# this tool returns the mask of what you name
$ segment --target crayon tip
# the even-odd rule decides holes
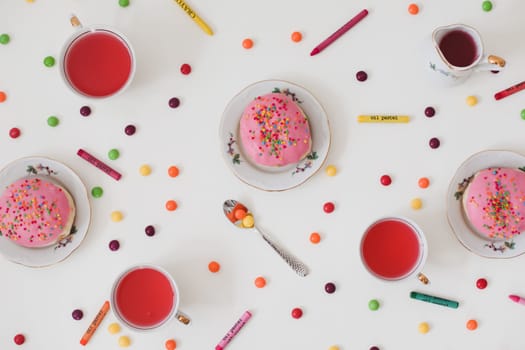
[[[315,48],[311,51],[310,56],[313,56],[319,53],[321,51],[317,48]]]
[[[516,295],[511,295],[507,296],[510,297],[508,298],[515,302],[518,302],[520,299],[520,297]]]

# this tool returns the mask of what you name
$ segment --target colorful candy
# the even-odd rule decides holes
[[[422,322],[418,325],[418,329],[419,333],[424,334],[428,333],[430,329],[430,327],[428,323],[426,322]]]
[[[337,168],[333,165],[330,165],[326,167],[325,171],[326,175],[331,176],[335,176],[337,172]]]
[[[124,130],[125,134],[129,136],[134,135],[136,131],[136,127],[135,126],[130,124],[131,125],[127,125]]]
[[[108,327],[108,332],[111,334],[115,334],[120,332],[121,328],[119,324],[117,323],[111,323]]]
[[[147,176],[151,174],[151,167],[148,165],[142,165],[139,169],[139,173],[143,176]]]
[[[294,42],[300,42],[302,40],[302,36],[301,32],[295,31],[291,34],[291,40]]]
[[[108,245],[110,250],[112,251],[116,251],[120,248],[120,244],[118,240],[111,240]]]
[[[335,207],[334,203],[330,202],[326,202],[323,206],[323,209],[325,213],[332,213],[334,211]]]
[[[168,169],[168,175],[173,178],[178,176],[179,174],[179,170],[177,166],[170,166]]]
[[[176,341],[173,339],[169,339],[165,342],[165,346],[166,350],[172,350],[176,349]]]
[[[25,336],[22,334],[17,334],[15,335],[13,341],[14,339],[15,344],[20,345],[22,345],[25,341]]]
[[[476,282],[476,287],[479,289],[485,289],[487,287],[488,283],[486,279],[484,278],[479,278]]]
[[[56,127],[59,123],[59,119],[55,116],[50,116],[47,118],[47,122],[48,126],[52,127]]]
[[[173,97],[168,101],[169,107],[173,108],[177,108],[180,104],[180,102],[179,98],[175,97]]]
[[[478,102],[478,100],[476,96],[471,96],[473,95],[466,97],[466,102],[468,106],[475,106]]]
[[[252,215],[248,213],[248,214],[245,215],[241,222],[242,226],[246,228],[253,228],[254,226],[254,219]]]
[[[234,211],[234,218],[237,220],[242,220],[247,215],[247,211],[243,208],[239,208]]]
[[[166,209],[169,211],[175,211],[177,209],[178,205],[176,201],[174,200],[168,200],[165,204]]]
[[[9,43],[10,41],[10,36],[8,34],[4,33],[0,35],[0,44],[5,45]]]
[[[369,350],[380,350],[379,347],[375,346],[372,346],[372,348],[371,346]]]
[[[122,212],[118,211],[113,211],[110,216],[111,216],[111,220],[114,222],[118,222],[122,220],[123,219],[123,215]]]
[[[14,139],[19,137],[21,134],[20,128],[14,127],[9,130],[9,136]]]
[[[411,200],[410,205],[412,209],[417,210],[418,210],[422,208],[422,200],[419,198],[415,198]]]
[[[492,2],[487,0],[488,1],[483,1],[482,3],[482,7],[483,11],[487,12],[491,11],[493,6]]]
[[[329,347],[328,350],[340,350],[339,346],[333,345]]]
[[[525,120],[525,109],[522,109],[520,113],[521,118]]]
[[[186,75],[190,74],[192,69],[190,65],[186,63],[185,63],[181,65],[180,70],[182,74]]]
[[[361,82],[363,82],[367,80],[368,76],[366,72],[364,71],[358,71],[356,74],[356,79]]]
[[[325,284],[324,289],[326,293],[331,294],[335,292],[336,291],[336,287],[334,283],[333,282],[329,282]]]
[[[424,112],[425,116],[430,118],[434,116],[435,114],[435,109],[431,106],[429,106],[425,108]]]
[[[417,4],[411,3],[408,7],[408,12],[413,15],[415,15],[419,13],[419,8]]]
[[[368,303],[368,307],[371,311],[375,311],[379,309],[380,305],[379,301],[376,299],[371,299]]]
[[[129,337],[127,336],[120,336],[118,340],[118,345],[121,347],[126,347],[130,346],[131,342]]]
[[[51,56],[48,56],[44,58],[43,62],[46,67],[53,67],[55,64],[55,58]]]
[[[310,234],[309,238],[310,242],[314,244],[318,244],[321,240],[321,237],[319,233],[315,232],[314,232]]]
[[[421,188],[427,188],[429,186],[430,182],[428,178],[424,177],[423,177],[418,180],[418,186]]]
[[[208,268],[210,272],[215,273],[219,272],[220,268],[220,264],[216,261],[212,261],[208,264]]]
[[[149,225],[145,227],[145,234],[150,237],[155,235],[155,229],[153,225]]]
[[[261,288],[265,287],[266,283],[265,277],[259,276],[254,280],[254,283],[257,288]]]
[[[5,101],[7,98],[7,96],[5,92],[4,91],[0,91],[0,103],[5,102]]]
[[[129,0],[120,0],[118,1],[119,5],[119,6],[124,7],[125,7],[129,6],[130,2]]]
[[[108,158],[111,160],[115,160],[119,158],[120,154],[118,150],[116,149],[111,149],[108,153]]]
[[[380,183],[384,186],[389,186],[392,182],[392,180],[390,176],[385,174],[380,177]]]
[[[440,140],[438,138],[434,137],[429,140],[429,146],[433,149],[435,149],[439,147],[440,145]]]
[[[82,106],[80,109],[80,113],[81,115],[86,117],[90,115],[91,113],[91,108],[88,106]]]
[[[466,326],[467,329],[472,331],[477,329],[478,327],[478,323],[475,319],[471,319],[467,321]]]
[[[429,284],[430,282],[427,276],[424,274],[420,272],[419,272],[417,276],[418,280],[424,284]]]
[[[253,44],[253,40],[249,38],[247,38],[243,40],[242,43],[243,48],[247,49],[251,49],[252,48],[254,43]]]
[[[76,320],[81,320],[83,317],[83,311],[79,309],[76,309],[72,311],[72,318]]]
[[[293,308],[291,312],[291,316],[296,319],[298,319],[302,317],[303,313],[302,309],[300,308]]]

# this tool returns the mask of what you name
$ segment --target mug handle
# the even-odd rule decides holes
[[[494,72],[498,72],[504,69],[506,62],[502,57],[494,55],[490,55],[486,57],[486,59],[487,63],[478,64],[475,69],[477,70],[475,71],[485,71],[489,70]]]
[[[175,314],[175,318],[182,323],[186,325],[189,325],[191,322],[191,320],[189,316],[188,316],[184,313],[180,311],[177,311]]]

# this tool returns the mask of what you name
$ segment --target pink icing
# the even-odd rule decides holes
[[[65,194],[62,188],[40,178],[22,178],[9,185],[0,197],[0,234],[25,247],[42,247],[54,243],[61,238],[64,233],[69,235],[69,232],[62,232],[66,229],[69,230],[70,215],[74,215],[74,209],[71,204],[69,195]]]
[[[311,135],[308,120],[298,105],[287,95],[279,93],[272,93],[256,97],[245,109],[240,121],[240,139],[245,155],[256,164],[273,167],[297,163],[311,151]]]
[[[478,172],[470,182],[463,196],[463,204],[468,218],[473,228],[483,235],[491,239],[509,239],[525,230],[525,172],[517,169],[507,168],[488,168]]]

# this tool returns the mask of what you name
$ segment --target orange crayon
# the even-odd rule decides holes
[[[109,310],[110,306],[109,301],[105,301],[102,307],[95,317],[82,337],[80,341],[80,344],[85,346],[88,342],[106,315]]]

